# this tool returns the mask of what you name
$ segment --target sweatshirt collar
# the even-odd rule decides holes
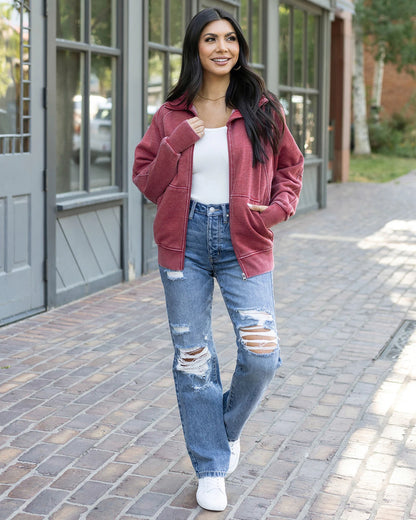
[[[165,105],[168,109],[175,110],[187,110],[191,112],[197,117],[195,110],[192,106],[188,106],[187,104],[185,95],[183,95],[175,100],[166,102]],[[241,113],[238,109],[234,109],[228,121],[229,122],[242,117]],[[269,101],[267,99],[264,95],[261,99],[258,105],[262,106]]]

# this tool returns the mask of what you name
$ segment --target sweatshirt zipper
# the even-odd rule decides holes
[[[227,142],[228,146],[229,164],[229,208],[230,230],[230,236],[232,235],[231,216],[231,197],[232,177],[231,173],[232,169],[232,164],[231,143],[231,139],[230,135],[231,131],[231,125],[229,121],[226,126],[227,126]],[[242,279],[247,281],[247,276],[236,254],[236,257],[242,271]]]
[[[190,155],[190,164],[188,173],[188,177],[189,189],[187,192],[187,205],[185,209],[187,213],[185,217],[186,222],[186,226],[188,226],[189,211],[191,198],[192,180],[193,159],[193,155],[194,145],[192,145],[192,152]],[[185,259],[186,241],[186,233],[185,231],[185,235],[183,247],[182,267],[182,271],[184,268]],[[187,110],[193,115],[195,115],[193,111],[191,110]]]

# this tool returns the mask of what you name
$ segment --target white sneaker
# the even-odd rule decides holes
[[[227,498],[225,488],[225,480],[221,477],[206,477],[199,479],[196,497],[199,506],[205,509],[213,511],[223,511],[227,506]]]
[[[240,439],[235,440],[237,441],[230,441],[229,444],[231,453],[230,455],[230,459],[228,471],[227,470],[226,477],[230,476],[233,472],[234,472],[238,465],[240,454]]]

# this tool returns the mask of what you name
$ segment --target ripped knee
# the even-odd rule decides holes
[[[178,371],[184,372],[201,377],[205,375],[209,368],[208,364],[211,358],[211,354],[207,346],[202,347],[192,348],[180,348],[176,367]]]
[[[254,325],[240,328],[241,339],[246,348],[254,354],[270,354],[278,347],[278,339],[275,330],[265,328],[259,325]]]
[[[183,271],[166,270],[167,279],[171,281],[182,280],[184,279],[184,275]]]

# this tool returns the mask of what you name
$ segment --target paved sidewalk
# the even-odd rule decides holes
[[[170,371],[172,350],[167,329],[161,284],[156,273],[0,329],[0,520],[68,520],[199,519],[416,520],[416,329],[398,342],[403,352],[391,351],[377,357],[404,319],[410,332],[416,318],[416,171],[395,182],[381,185],[329,185],[328,209],[301,215],[277,228],[275,272],[278,322],[284,363],[270,387],[264,402],[250,421],[242,437],[242,459],[236,472],[228,480],[229,507],[222,513],[210,513],[197,508],[195,500],[196,481],[185,450]],[[231,327],[218,294],[214,308],[216,337],[225,387],[229,383],[236,358]]]

